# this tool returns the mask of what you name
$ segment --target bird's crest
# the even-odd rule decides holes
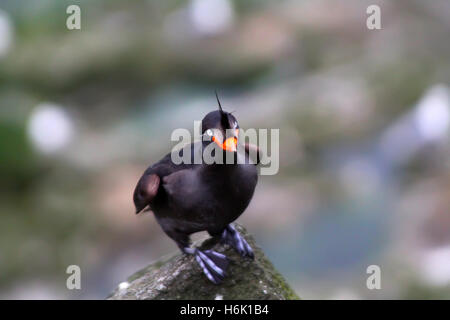
[[[216,90],[215,93],[218,104],[220,113],[222,114],[224,113],[222,108],[218,95]]]

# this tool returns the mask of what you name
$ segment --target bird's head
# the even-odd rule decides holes
[[[238,139],[239,127],[238,123],[235,117],[230,113],[223,110],[220,102],[216,92],[216,96],[219,108],[218,110],[210,112],[203,118],[202,123],[202,134],[206,137],[205,140],[210,141],[215,143],[224,150],[232,152],[236,152]]]

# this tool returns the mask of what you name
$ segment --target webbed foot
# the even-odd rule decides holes
[[[225,229],[222,234],[221,238],[222,242],[228,244],[234,248],[240,255],[244,257],[248,257],[252,259],[254,259],[254,254],[252,249],[245,239],[241,236],[237,230],[230,223]]]
[[[228,266],[229,262],[226,256],[220,253],[216,252],[212,250],[208,250],[202,251],[198,249],[184,248],[183,252],[194,255],[196,260],[209,280],[216,284],[220,284],[226,276],[226,270]]]

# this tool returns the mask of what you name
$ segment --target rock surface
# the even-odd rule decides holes
[[[205,240],[200,244],[202,249],[212,249],[227,255],[230,260],[230,264],[227,271],[228,275],[221,285],[216,285],[210,282],[203,273],[193,257],[178,253],[162,259],[135,273],[115,289],[108,299],[120,300],[125,299],[300,299],[266,257],[260,248],[256,246],[255,241],[242,226],[236,224],[236,227],[253,249],[255,254],[255,261],[239,256],[230,246],[217,243],[212,239]]]

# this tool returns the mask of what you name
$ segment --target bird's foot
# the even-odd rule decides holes
[[[184,248],[183,251],[185,253],[194,255],[196,260],[209,280],[216,284],[220,284],[226,276],[226,270],[229,264],[228,260],[226,256],[220,253],[216,252],[212,250],[208,250],[202,251],[198,249],[188,248]]]
[[[254,259],[254,254],[252,249],[245,239],[241,236],[237,230],[230,223],[225,229],[222,234],[221,241],[227,244],[228,244],[234,248],[240,255],[244,257],[248,257],[252,259]]]

